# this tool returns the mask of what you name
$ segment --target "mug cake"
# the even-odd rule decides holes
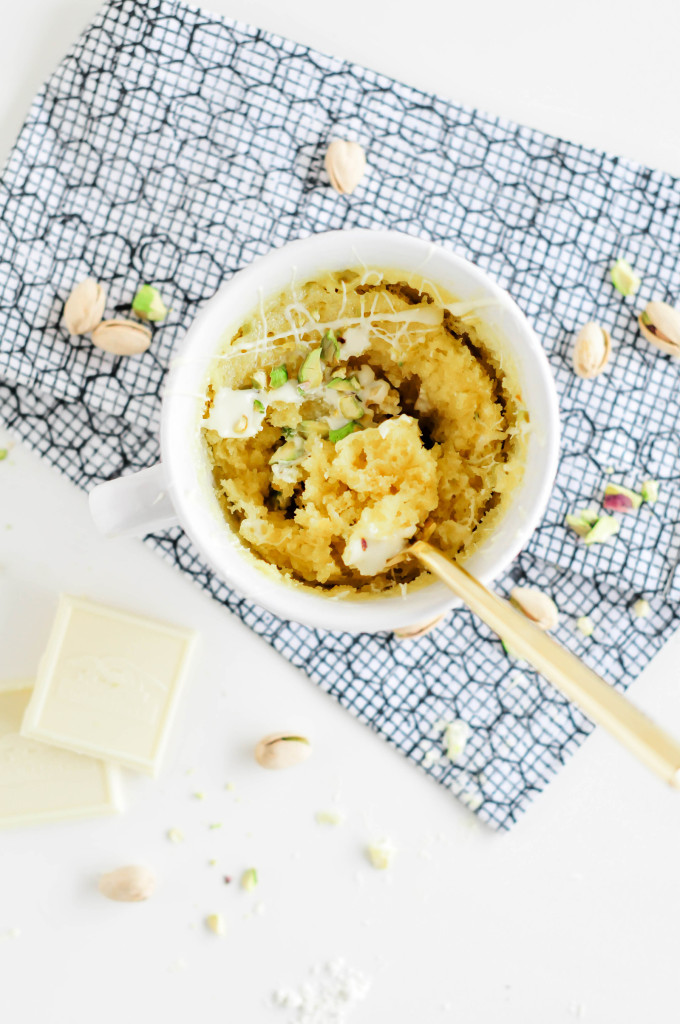
[[[471,555],[507,512],[524,470],[528,414],[523,404],[516,372],[501,339],[484,328],[483,308],[460,302],[433,283],[411,273],[361,267],[318,275],[261,302],[248,318],[227,333],[210,364],[201,426],[215,492],[225,521],[257,560],[292,583],[334,594],[378,594],[421,585],[428,577],[424,569],[398,555],[410,540],[423,536],[459,561]]]

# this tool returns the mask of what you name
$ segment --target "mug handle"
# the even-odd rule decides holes
[[[89,494],[89,506],[91,515],[97,529],[106,537],[127,536],[141,536],[157,530],[163,530],[177,523],[178,519],[169,494],[163,467],[160,463],[131,475],[118,478],[96,486]]]

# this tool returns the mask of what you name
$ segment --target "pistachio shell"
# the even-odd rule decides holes
[[[151,332],[147,327],[130,320],[120,319],[103,321],[92,331],[92,340],[94,345],[108,352],[118,355],[130,355],[139,354],[147,350],[151,342]]]
[[[63,314],[63,322],[71,335],[80,335],[92,331],[100,323],[104,310],[107,296],[104,287],[92,279],[86,279],[78,284],[71,292],[65,304]]]
[[[664,352],[676,357],[680,356],[680,312],[672,306],[663,302],[649,302],[638,318],[639,326],[642,334],[649,342]]]
[[[148,868],[136,865],[130,865],[119,868],[101,876],[98,885],[99,891],[110,900],[128,902],[134,902],[146,900],[152,895],[155,887],[155,876]]]
[[[556,627],[559,619],[559,613],[557,607],[550,597],[536,588],[526,587],[515,587],[510,594],[510,601],[541,629],[546,631]]]
[[[342,140],[334,140],[329,146],[325,156],[325,165],[332,187],[341,194],[349,194],[353,192],[363,177],[366,169],[366,159],[363,149],[358,143]]]
[[[599,375],[605,368],[611,356],[611,339],[609,334],[604,328],[593,322],[588,322],[581,329],[576,338],[573,355],[573,366],[576,374],[585,379],[590,379]]]
[[[444,613],[434,619],[424,623],[415,624],[410,626],[404,627],[394,630],[394,636],[400,640],[406,640],[415,639],[423,636],[438,626],[445,617]]]
[[[311,744],[306,738],[292,734],[283,733],[266,735],[257,745],[255,749],[255,757],[258,763],[264,768],[274,770],[282,769],[294,766],[306,760],[311,754]]]

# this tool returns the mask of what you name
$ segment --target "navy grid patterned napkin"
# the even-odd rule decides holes
[[[560,391],[564,439],[557,484],[543,524],[497,587],[500,593],[521,582],[550,592],[562,612],[556,638],[624,689],[675,629],[680,586],[673,570],[680,546],[680,372],[677,364],[651,349],[635,330],[635,310],[651,298],[674,301],[678,290],[680,183],[674,178],[448,102],[306,47],[170,0],[110,0],[39,93],[9,159],[0,186],[0,417],[8,427],[81,487],[150,465],[158,458],[157,426],[163,378],[171,355],[197,311],[225,279],[259,255],[293,238],[332,228],[386,226],[432,239],[474,261],[509,289],[543,339]],[[419,764],[494,827],[508,828],[592,728],[586,719],[525,665],[509,660],[494,635],[465,610],[455,610],[439,628],[419,640],[401,643],[392,636],[331,634],[288,623],[238,597],[207,568],[179,528],[146,540],[348,709]],[[86,275],[106,284],[110,313],[125,313],[140,282],[155,282],[172,311],[144,355],[123,360],[94,349],[88,339],[70,339],[60,322],[66,295]],[[634,487],[648,476],[661,480],[661,500],[622,520],[621,533],[610,545],[588,549],[564,527],[564,515],[599,498],[608,479]],[[610,371],[593,381],[581,381],[570,368],[572,332],[591,317],[610,328],[616,349]],[[369,172],[352,197],[338,196],[322,171],[325,147],[336,136],[357,138],[368,153]],[[619,255],[628,258],[644,279],[639,297],[625,300],[613,290],[606,271]],[[458,764],[442,759],[438,721],[466,720],[472,735]],[[650,618],[634,618],[630,604],[642,594],[652,603]],[[588,640],[574,629],[574,619],[590,614],[596,630]]]

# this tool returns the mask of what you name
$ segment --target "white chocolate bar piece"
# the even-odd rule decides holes
[[[74,751],[115,762],[136,771],[157,775],[195,638],[194,632],[61,594],[55,620],[22,727],[22,735]]]
[[[56,748],[20,735],[22,719],[31,696],[32,680],[0,681],[0,827],[35,824],[44,821],[74,818],[118,812],[123,809],[119,771],[116,767],[99,760]]]

